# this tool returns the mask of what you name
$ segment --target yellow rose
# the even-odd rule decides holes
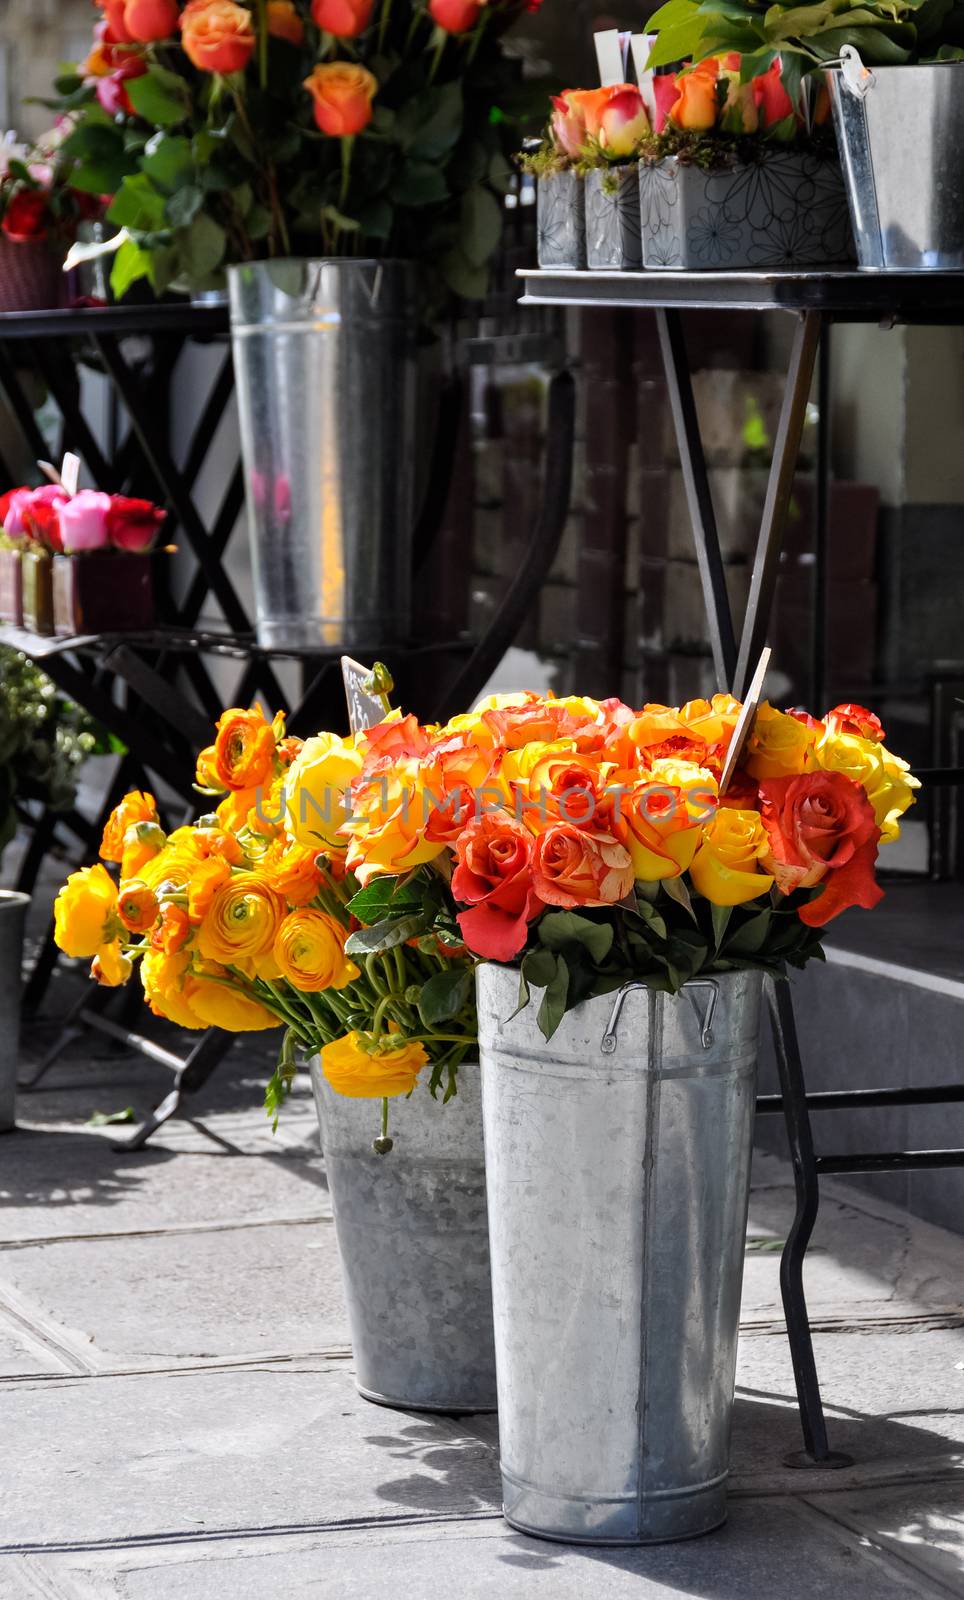
[[[760,870],[760,861],[769,851],[769,840],[759,814],[755,811],[724,807],[718,810],[706,829],[700,846],[690,866],[690,877],[696,890],[713,904],[723,906],[739,905],[768,892],[775,879]]]
[[[118,895],[116,886],[104,867],[98,864],[71,874],[55,900],[55,940],[60,949],[70,957],[91,958],[121,936],[124,930],[118,915]]]
[[[287,830],[298,844],[318,850],[319,846],[344,851],[347,841],[338,832],[348,815],[347,794],[350,784],[361,774],[363,761],[352,742],[329,733],[323,733],[307,740],[289,769],[285,781]]]
[[[280,1026],[280,1019],[266,1008],[254,997],[227,980],[221,967],[205,967],[188,971],[184,981],[184,998],[193,1014],[199,1018],[202,1025],[214,1027],[230,1032],[260,1031]]]
[[[900,837],[900,817],[915,801],[915,791],[921,784],[911,773],[908,764],[888,751],[882,744],[855,734],[828,729],[817,739],[814,752],[815,764],[823,770],[841,772],[863,788],[873,808],[877,824],[881,831],[881,842],[893,842]]]
[[[414,1042],[379,1050],[370,1036],[352,1032],[324,1047],[321,1052],[322,1069],[325,1077],[337,1094],[353,1098],[376,1099],[408,1094],[414,1089],[420,1070],[429,1060],[423,1044]]]
[[[330,988],[341,989],[359,977],[359,970],[344,952],[349,931],[321,910],[301,909],[288,914],[281,924],[274,943],[273,955],[281,976],[296,989],[303,992],[318,992]]]
[[[198,932],[197,945],[200,955],[205,959],[228,966],[252,963],[256,966],[261,959],[269,957],[285,910],[284,902],[256,872],[235,871],[229,880],[216,888]]]
[[[374,874],[406,872],[436,858],[445,848],[444,842],[428,836],[429,823],[435,813],[434,796],[427,772],[417,762],[400,760],[391,768],[370,778],[360,779],[352,789],[352,812],[347,831],[350,839],[346,863],[364,885]]]
[[[773,708],[768,702],[764,702],[759,708],[746,748],[746,755],[743,763],[751,777],[759,781],[772,778],[802,774],[812,766],[812,751],[818,729],[809,727],[804,723]]]
[[[615,801],[613,832],[631,855],[636,881],[656,882],[679,877],[690,865],[708,819],[717,806],[718,785],[712,772],[693,763],[669,757],[655,759],[649,773]]]

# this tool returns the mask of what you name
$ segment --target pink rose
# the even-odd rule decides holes
[[[3,532],[11,538],[23,538],[26,532],[24,512],[32,491],[27,488],[19,488],[4,496],[5,505],[0,516]]]
[[[111,498],[108,494],[94,490],[82,490],[61,506],[59,513],[60,531],[64,550],[69,553],[93,550],[104,547],[108,542],[108,516],[111,506]]]

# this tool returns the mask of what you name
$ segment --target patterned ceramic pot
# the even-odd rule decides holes
[[[758,162],[733,164],[711,172],[671,157],[655,165],[639,164],[639,188],[643,265],[658,270],[728,270],[845,265],[853,261],[854,252],[846,195],[839,163],[834,159],[786,149],[767,150]]]
[[[559,172],[540,177],[537,184],[537,247],[539,268],[580,270],[586,267],[585,198],[585,181],[573,172]]]
[[[643,264],[641,245],[638,167],[634,165],[591,170],[586,179],[586,246],[588,268],[598,270],[638,270]]]

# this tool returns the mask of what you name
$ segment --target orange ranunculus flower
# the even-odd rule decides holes
[[[646,882],[656,882],[679,877],[690,865],[706,825],[717,806],[717,782],[710,771],[691,762],[662,757],[614,806],[613,834],[625,845],[631,856],[635,879]]]
[[[274,760],[277,741],[284,724],[279,718],[269,723],[260,707],[256,706],[247,711],[233,708],[223,713],[218,722],[214,750],[214,768],[221,788],[237,791],[256,789],[265,785],[274,775]]]
[[[344,829],[349,841],[346,863],[364,885],[373,875],[407,871],[434,859],[445,849],[444,842],[427,836],[428,823],[433,813],[434,799],[428,788],[428,775],[417,763],[400,760],[384,763],[384,769],[357,780],[351,790],[352,814]]]
[[[188,952],[171,953],[157,949],[149,949],[140,961],[140,973],[146,1001],[154,1014],[167,1019],[182,1027],[197,1030],[208,1025],[193,1012],[183,992],[183,984],[192,960]]]
[[[536,896],[548,905],[571,909],[583,906],[616,904],[631,891],[634,881],[633,864],[628,850],[612,836],[588,833],[570,823],[556,823],[536,838],[532,861],[532,887]]]
[[[680,74],[676,81],[678,95],[670,111],[670,119],[678,128],[689,131],[706,131],[716,126],[719,110],[718,81],[718,63],[711,58],[689,71]]]
[[[66,955],[79,958],[91,958],[122,935],[123,929],[118,913],[118,894],[116,886],[104,867],[98,864],[71,874],[57,896],[54,907],[56,944]]]
[[[187,970],[183,983],[183,998],[203,1026],[215,1027],[228,1032],[260,1031],[282,1025],[279,1017],[265,1007],[256,996],[247,992],[217,964],[195,964]]]
[[[359,977],[359,968],[344,954],[348,930],[323,911],[313,909],[303,909],[290,912],[281,923],[274,943],[273,954],[281,976],[296,989],[303,992],[319,992],[330,988],[341,989]]]
[[[344,851],[348,843],[341,830],[349,814],[349,790],[352,782],[362,774],[363,758],[351,740],[329,733],[323,733],[307,740],[285,775],[285,821],[288,832],[296,842],[306,848]]]
[[[132,40],[145,44],[169,38],[177,32],[179,17],[178,0],[124,0],[124,25],[127,33]]]
[[[252,872],[236,872],[216,890],[197,936],[198,950],[204,959],[228,966],[255,963],[270,955],[285,909],[282,899],[259,874]]]
[[[211,824],[206,819],[203,825],[197,823],[191,830],[195,847],[201,860],[217,858],[233,866],[241,865],[244,861],[244,853],[238,840],[231,832]]]
[[[162,906],[159,920],[153,928],[150,941],[151,947],[168,955],[173,955],[182,950],[187,943],[192,931],[190,919],[187,910],[182,904],[167,900]]]
[[[368,1035],[354,1031],[322,1048],[321,1059],[323,1074],[336,1093],[353,1098],[376,1099],[409,1094],[415,1088],[419,1073],[429,1060],[423,1044],[416,1042],[391,1045],[388,1041],[381,1047]]]
[[[315,899],[323,881],[323,874],[316,865],[317,850],[279,840],[272,844],[259,864],[260,869],[269,884],[285,901],[288,906],[298,908],[305,906]]]
[[[244,70],[254,51],[256,40],[250,10],[232,0],[191,0],[181,15],[182,45],[192,64],[200,70],[225,75]]]
[[[140,934],[147,933],[154,925],[159,914],[159,906],[157,898],[153,891],[140,880],[135,879],[128,881],[122,881],[118,895],[118,914],[125,928],[131,933]]]
[[[153,796],[141,791],[132,791],[114,808],[105,826],[99,852],[102,860],[119,863],[123,860],[125,839],[128,829],[137,824],[145,822],[157,825],[159,821],[156,802]]]
[[[138,822],[128,828],[124,836],[120,863],[122,879],[140,876],[141,870],[148,862],[152,861],[165,846],[166,836],[158,824],[149,822]]]
[[[361,34],[369,24],[374,6],[374,0],[312,0],[311,9],[312,18],[318,28],[338,38],[354,38]]]
[[[761,870],[761,861],[770,851],[768,836],[758,811],[720,808],[706,829],[689,869],[691,881],[696,890],[712,903],[721,906],[739,905],[770,891],[775,879]]]
[[[268,34],[273,37],[281,39],[297,47],[302,44],[304,37],[304,25],[292,0],[268,0],[266,15]]]
[[[765,701],[757,712],[741,763],[753,779],[760,780],[801,774],[812,766],[816,729],[793,716],[784,714]]]
[[[199,752],[196,762],[195,784],[201,790],[218,793],[223,792],[224,786],[219,777],[216,762],[216,750],[213,744]]]
[[[378,89],[378,79],[364,67],[347,61],[317,64],[303,85],[312,96],[315,122],[321,131],[333,137],[351,137],[361,132],[372,121],[372,100]]]
[[[208,912],[215,893],[230,880],[232,873],[231,867],[228,862],[217,856],[211,856],[197,865],[188,884],[188,894],[187,909],[190,922],[197,924],[201,923]]]

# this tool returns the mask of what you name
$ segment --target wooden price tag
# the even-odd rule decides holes
[[[720,796],[725,795],[734,773],[741,754],[752,731],[761,699],[765,679],[772,653],[770,647],[765,647],[762,653],[745,698],[742,711],[729,746],[719,788]]]
[[[372,668],[363,665],[347,656],[341,656],[341,663],[350,727],[353,734],[375,726],[384,720],[386,714],[382,699],[369,691],[366,685],[370,684]]]

